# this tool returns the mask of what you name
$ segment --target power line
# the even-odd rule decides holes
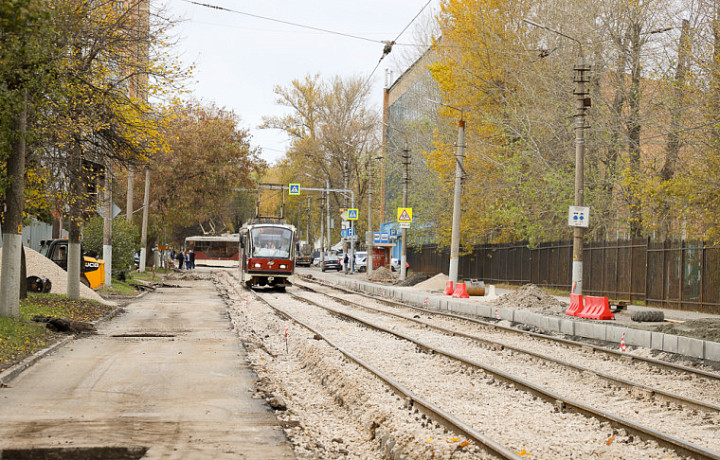
[[[360,36],[322,28],[278,19],[254,14],[210,4],[197,2],[190,0],[181,0],[191,4],[221,11],[229,12],[259,19],[307,29],[354,39],[383,44],[385,42]]]

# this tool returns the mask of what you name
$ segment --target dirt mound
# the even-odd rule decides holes
[[[395,281],[395,275],[386,267],[382,266],[372,271],[372,280],[377,281]]]
[[[428,275],[421,273],[416,273],[409,276],[404,280],[400,281],[395,284],[398,286],[415,286],[420,283],[429,279]]]
[[[49,259],[38,252],[25,246],[26,264],[27,271],[26,276],[33,276],[44,277],[50,280],[52,285],[50,293],[63,294],[67,294],[67,272]],[[104,299],[98,294],[87,286],[80,284],[80,297],[87,299],[94,300],[107,304],[112,304]],[[2,253],[2,249],[0,247],[0,257]]]
[[[538,313],[547,314],[563,314],[567,308],[566,304],[549,295],[533,284],[526,284],[516,291],[499,297],[496,303],[500,306],[511,308],[531,310]]]
[[[679,335],[716,342],[720,342],[720,319],[708,318],[703,318],[697,320],[687,321],[681,324],[677,323],[663,325],[657,328],[657,331],[675,335]]]

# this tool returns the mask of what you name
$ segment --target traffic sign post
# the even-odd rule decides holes
[[[289,184],[289,195],[300,195],[300,184],[291,184],[293,183]]]
[[[400,223],[412,223],[412,208],[397,208],[397,222]]]
[[[359,210],[357,209],[352,209],[352,208],[347,210],[347,219],[350,220],[358,220],[359,214]]]

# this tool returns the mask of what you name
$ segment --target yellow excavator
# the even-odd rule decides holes
[[[104,261],[84,253],[81,268],[81,282],[87,286],[94,290],[104,286],[105,282],[105,276]],[[62,268],[67,271],[68,240],[64,239],[53,239],[51,240],[42,240],[41,243],[40,253],[50,259]],[[81,249],[81,255],[85,250]]]

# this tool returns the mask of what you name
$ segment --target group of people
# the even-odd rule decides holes
[[[185,270],[195,269],[195,255],[193,250],[183,251],[182,250],[175,252],[173,249],[170,254],[170,259],[176,261],[178,269],[182,270],[184,266]]]

